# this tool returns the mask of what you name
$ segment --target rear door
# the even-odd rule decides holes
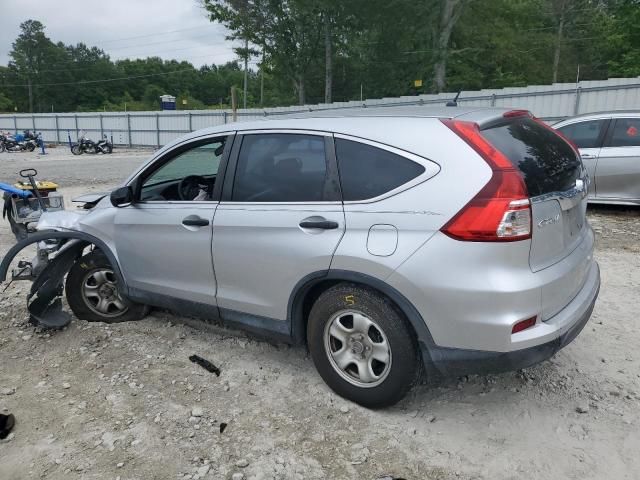
[[[286,321],[289,298],[297,283],[312,273],[328,271],[333,254],[344,233],[345,224],[332,139],[329,134],[299,131],[258,131],[241,134],[235,142],[224,184],[223,198],[216,212],[213,231],[213,256],[218,287],[217,300],[223,320],[251,322],[250,317],[264,317],[257,322]],[[286,323],[271,325],[272,329],[286,328]]]
[[[589,190],[589,198],[597,198],[597,179],[596,172],[598,160],[601,152],[601,148],[610,122],[610,118],[603,118],[573,122],[558,128],[561,133],[575,144],[579,149],[583,163],[589,176],[591,183]]]
[[[520,117],[512,121],[483,131],[483,135],[495,146],[505,154],[522,174],[532,203],[532,246],[530,256],[530,264],[533,271],[541,270],[561,260],[572,252],[586,227],[585,217],[586,205],[586,173],[580,159],[571,145],[550,129],[527,117]]]
[[[583,242],[590,232],[586,219],[587,194],[586,190],[587,176],[579,157],[571,145],[549,128],[528,117],[520,117],[510,122],[483,131],[483,135],[509,158],[522,175],[530,196],[532,212],[532,236],[529,262],[532,272],[538,272],[555,265],[569,257]],[[567,304],[584,284],[590,263],[589,254],[572,256],[572,260],[564,261],[562,281],[542,289],[543,320],[551,317]]]
[[[613,199],[628,201],[640,201],[640,118],[614,118],[609,133],[601,150],[596,172],[596,190],[598,198]]]

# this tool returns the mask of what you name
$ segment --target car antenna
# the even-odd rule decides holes
[[[456,95],[453,100],[448,101],[446,104],[447,107],[457,107],[458,105],[457,101],[462,91],[461,89]]]

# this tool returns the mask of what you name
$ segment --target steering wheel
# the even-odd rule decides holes
[[[178,185],[178,193],[180,200],[187,201],[191,201],[199,194],[201,189],[200,185],[206,185],[209,183],[205,177],[198,175],[189,175],[181,180]]]

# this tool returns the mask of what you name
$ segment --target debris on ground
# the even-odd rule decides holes
[[[220,376],[221,372],[219,368],[215,365],[209,361],[195,354],[188,357],[190,361],[199,365],[208,371],[215,374],[216,376]]]

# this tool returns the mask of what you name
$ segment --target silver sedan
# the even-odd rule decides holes
[[[588,199],[590,203],[604,203],[634,205],[640,205],[640,111],[618,111],[582,115],[564,120],[552,126],[578,147],[584,164],[588,171],[591,181]]]

